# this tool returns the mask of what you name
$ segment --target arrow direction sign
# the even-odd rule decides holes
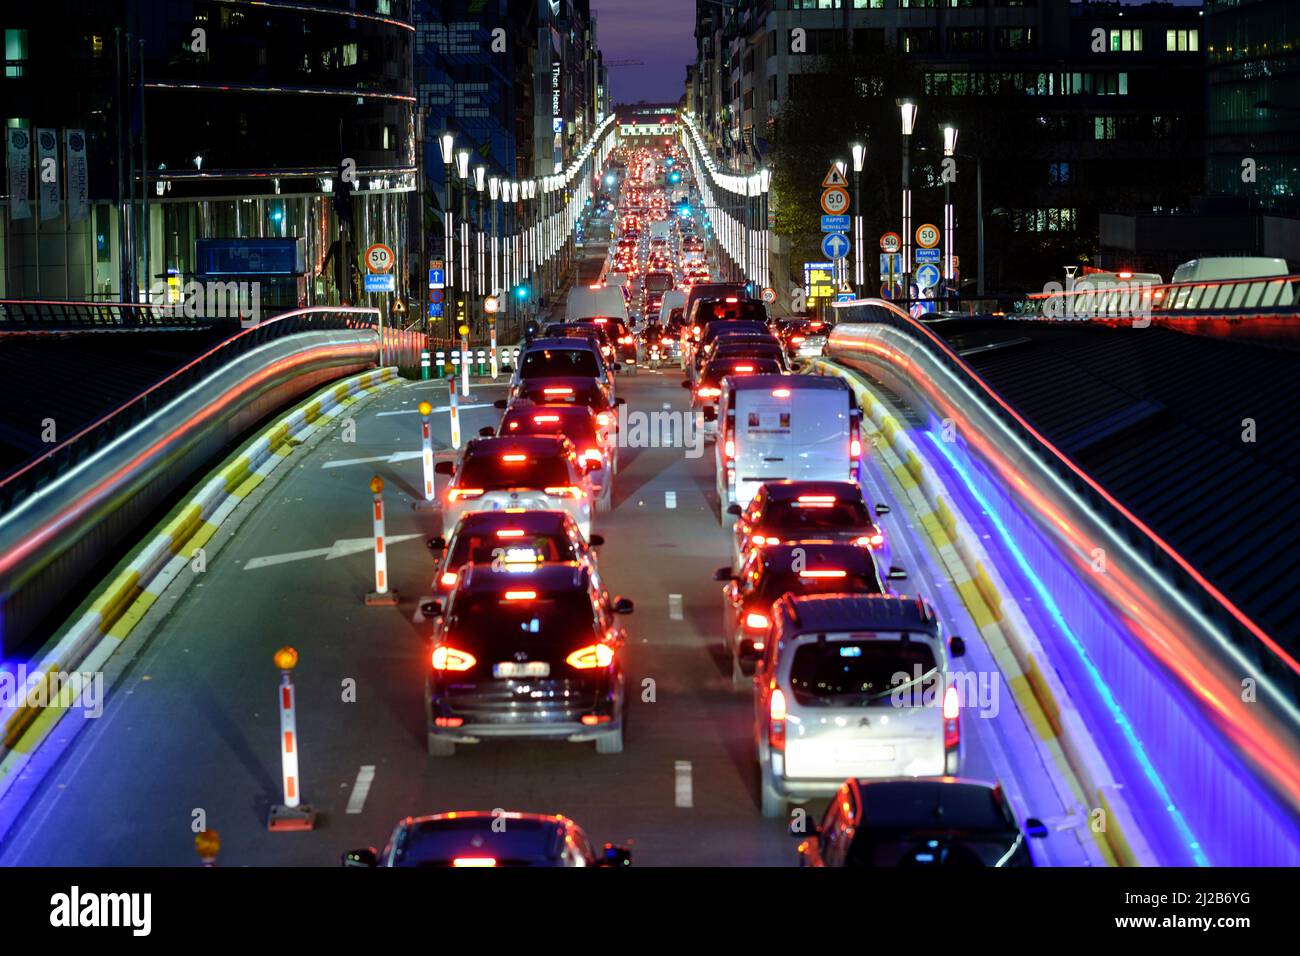
[[[843,259],[852,245],[844,234],[832,233],[825,236],[822,242],[821,247],[824,255],[831,259]]]

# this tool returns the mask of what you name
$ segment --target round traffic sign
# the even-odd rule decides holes
[[[776,301],[776,291],[772,288],[768,287],[761,290],[761,298],[764,303],[771,304]]]
[[[389,272],[393,267],[395,260],[394,252],[390,247],[382,243],[374,243],[366,249],[365,258],[368,271],[372,274]]]
[[[916,240],[918,247],[927,249],[937,247],[940,241],[940,231],[938,227],[932,224],[923,224],[916,229]]]
[[[941,276],[940,270],[938,266],[932,263],[925,263],[917,266],[915,273],[915,280],[918,286],[922,289],[927,289],[937,285]]]
[[[495,296],[487,296],[484,300],[484,311],[490,315],[496,313],[499,309],[499,299]]]
[[[891,300],[902,297],[902,286],[900,282],[895,282],[892,286],[887,282],[881,284],[881,295],[884,299]]]
[[[896,253],[901,250],[902,240],[900,234],[893,232],[887,232],[881,236],[879,242],[881,251],[890,254]]]
[[[833,215],[841,214],[848,210],[850,203],[849,193],[843,187],[832,187],[824,190],[821,199],[821,207],[826,214]]]

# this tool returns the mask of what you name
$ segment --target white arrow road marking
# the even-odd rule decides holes
[[[327,469],[359,464],[382,462],[393,463],[419,459],[422,457],[422,451],[403,451],[386,455],[352,459],[341,459],[324,462],[322,468]]]
[[[310,549],[250,559],[244,566],[243,570],[248,571],[307,559],[324,557],[327,561],[373,550],[374,538],[366,538],[342,539],[335,541],[331,547]],[[387,546],[422,537],[418,534],[385,536]]]
[[[345,813],[350,814],[360,814],[363,809],[367,796],[375,775],[375,765],[364,765],[360,768],[348,801]]]
[[[670,620],[678,621],[683,620],[683,599],[681,594],[669,594],[668,599]]]
[[[676,493],[671,491],[664,492],[665,506],[668,509],[676,509],[677,503]]]
[[[675,761],[675,805],[680,808],[693,808],[692,765],[690,761]]]

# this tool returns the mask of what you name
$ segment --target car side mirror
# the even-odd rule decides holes
[[[966,651],[966,646],[963,638],[959,636],[952,636],[949,640],[949,652],[951,657],[955,658],[964,656]]]
[[[603,854],[599,866],[606,867],[626,867],[632,865],[632,855],[630,847],[609,843],[605,843],[603,849]]]
[[[740,517],[743,513],[743,508],[738,504],[730,504],[726,510],[726,513],[732,515]]]
[[[623,366],[621,362],[613,362],[612,367],[613,371],[617,372],[622,370]]]
[[[1040,819],[1031,817],[1026,819],[1024,824],[1024,828],[1027,835],[1032,838],[1042,839],[1047,837],[1049,832],[1047,827]]]
[[[435,463],[435,473],[451,476],[454,475],[454,463],[450,461],[441,461]]]
[[[626,405],[626,399],[620,397],[615,399],[615,405]]]
[[[591,472],[604,469],[603,461],[600,459],[587,458],[582,460],[585,472]]]
[[[634,604],[631,599],[623,597],[615,597],[612,607],[614,614],[625,615],[632,614],[634,610]]]
[[[446,540],[441,536],[434,536],[426,540],[426,545],[431,552],[440,552],[446,549]]]
[[[443,613],[442,601],[432,600],[421,603],[421,613],[427,618],[441,617]]]
[[[603,545],[605,542],[604,536],[594,533],[588,537],[588,544],[592,547],[597,547]]]
[[[508,405],[507,401],[504,399],[499,399],[493,402],[493,407],[497,409],[503,410],[507,409]]]
[[[480,437],[485,437],[487,438],[494,437],[496,433],[494,428],[490,426],[485,426],[480,428],[478,433]]]
[[[905,570],[897,566],[891,566],[888,572],[887,576],[889,580],[906,580],[908,576]]]
[[[799,372],[803,369],[803,364],[799,362],[791,362],[789,366],[792,372]]]
[[[714,571],[713,579],[718,582],[729,582],[736,579],[730,567],[720,567]]]
[[[350,868],[372,868],[378,866],[378,852],[373,846],[345,851],[341,857],[341,865]]]
[[[687,380],[684,380],[680,383],[682,388],[689,389],[693,388],[691,382]]]
[[[875,514],[878,516],[883,516],[891,513],[891,507],[885,504],[876,504],[874,510]]]

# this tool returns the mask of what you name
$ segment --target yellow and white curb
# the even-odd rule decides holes
[[[399,384],[397,368],[387,367],[349,378],[322,391],[248,443],[236,459],[211,477],[144,545],[124,569],[100,585],[88,609],[56,635],[50,647],[27,670],[48,688],[54,674],[99,672],[174,579],[244,499],[277,468],[300,442],[327,425],[364,395]],[[32,695],[44,703],[16,707],[3,725],[0,741],[0,799],[9,790],[21,770],[73,704],[66,683],[59,701],[45,701],[45,695]]]
[[[1033,728],[1045,756],[1073,786],[1090,826],[1095,811],[1103,810],[1101,829],[1090,829],[1108,864],[1126,866],[1156,865],[1157,861],[1109,768],[1038,639],[1018,605],[1001,597],[1011,592],[977,536],[952,502],[952,497],[888,405],[857,374],[823,359],[814,359],[811,371],[843,378],[854,391],[865,417],[878,429],[871,437],[886,469],[922,525],[1021,710]]]

